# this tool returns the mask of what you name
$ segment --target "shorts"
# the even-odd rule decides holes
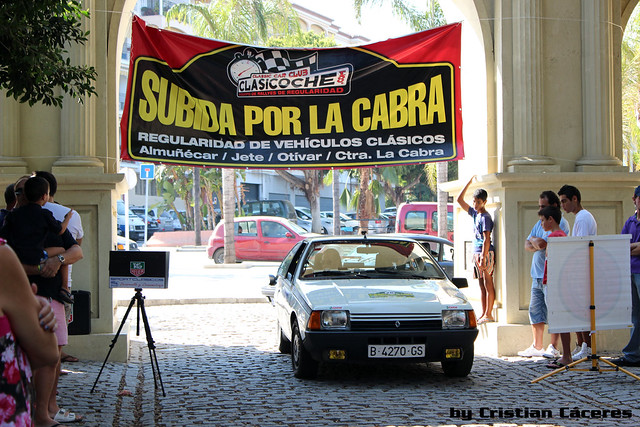
[[[531,295],[529,306],[529,319],[531,324],[547,323],[547,311],[546,298],[547,286],[542,284],[542,278],[532,278]]]
[[[66,320],[65,315],[65,309],[63,304],[55,300],[50,301],[51,306],[56,318],[57,322],[57,327],[55,332],[58,342],[58,346],[63,346],[68,344],[68,332]]]
[[[473,278],[476,279],[483,278],[479,271],[482,271],[486,274],[493,275],[494,268],[495,264],[495,255],[494,251],[489,250],[488,255],[484,258],[482,266],[480,263],[480,259],[481,253],[473,253]]]

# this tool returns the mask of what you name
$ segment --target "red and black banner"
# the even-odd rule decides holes
[[[358,47],[317,49],[274,49],[240,45],[195,37],[147,26],[142,19],[134,16],[127,96],[121,124],[121,158],[129,160],[175,164],[243,168],[341,168],[408,164],[461,159],[463,155],[459,68],[461,24],[453,24],[399,38]]]

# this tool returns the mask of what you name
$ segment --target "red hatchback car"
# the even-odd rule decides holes
[[[317,235],[308,232],[299,226],[284,218],[269,216],[248,216],[234,218],[235,247],[237,260],[282,261],[287,254],[294,245],[307,237]],[[220,222],[211,235],[207,247],[207,252],[209,257],[219,264],[224,263],[224,224]]]

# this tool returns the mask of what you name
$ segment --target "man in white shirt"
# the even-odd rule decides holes
[[[562,207],[566,212],[575,214],[575,220],[571,235],[575,237],[597,235],[597,224],[592,214],[586,210],[581,205],[581,195],[579,191],[576,187],[568,185],[564,185],[558,193]],[[591,339],[589,330],[582,332],[576,332],[578,346],[572,354],[573,360],[578,360],[584,357],[591,356],[592,352],[591,347]]]

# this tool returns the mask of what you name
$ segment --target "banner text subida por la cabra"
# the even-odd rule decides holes
[[[322,49],[273,49],[231,44],[148,27],[142,19],[134,16],[130,68],[125,108],[121,124],[121,158],[139,161],[241,168],[337,168],[407,164],[460,159],[463,155],[459,83],[460,37],[461,24],[454,24],[400,38],[358,47]]]

